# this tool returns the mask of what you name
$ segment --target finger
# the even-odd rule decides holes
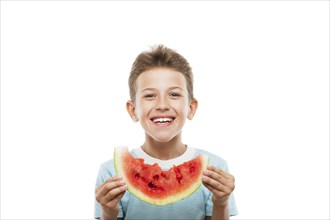
[[[217,173],[221,176],[223,176],[223,177],[228,179],[232,179],[234,178],[231,174],[227,172],[212,165],[210,165],[207,167],[210,171],[211,170]]]
[[[115,177],[114,178],[110,178],[101,185],[101,186],[97,188],[97,197],[104,197],[108,192],[114,188],[121,186],[123,186],[125,183],[120,179],[122,178]]]
[[[219,191],[226,192],[231,190],[225,185],[220,182],[213,179],[209,177],[204,175],[202,178],[202,181],[207,184],[211,186],[215,189]]]
[[[116,207],[119,202],[125,194],[125,191],[119,194],[111,200],[108,202],[107,206],[110,207]]]
[[[127,189],[127,185],[125,183],[121,182],[120,185],[116,185],[118,186],[114,188],[109,191],[108,192],[104,197],[105,201],[109,201],[114,199],[119,195],[122,193],[124,193]]]
[[[207,183],[203,182],[203,184],[206,188],[212,192],[214,197],[220,199],[218,198],[223,198],[229,196],[232,192],[232,190],[228,189],[226,189],[222,191],[215,188],[213,188],[215,187]]]
[[[109,178],[97,187],[95,190],[96,193],[101,190],[104,186],[106,184],[110,182],[117,181],[115,180],[120,180],[123,178],[119,176],[113,176]]]
[[[219,182],[225,186],[231,188],[233,187],[234,183],[235,182],[231,179],[228,179],[224,177],[218,173],[214,171],[210,170],[204,170],[203,174],[208,177],[215,180],[215,181]]]
[[[219,173],[213,170],[207,169],[203,171],[203,174],[213,179],[217,180],[224,179]]]
[[[225,192],[219,191],[212,186],[204,182],[205,183],[203,183],[206,188],[210,190],[213,194],[222,197],[220,196],[224,196],[227,194],[223,193]]]
[[[125,192],[127,190],[127,186],[121,181],[117,181],[115,182],[109,183],[105,185],[104,186],[102,190],[96,195],[96,199],[101,205],[105,205],[112,201],[115,198],[120,194]],[[118,202],[120,200],[119,198]],[[108,187],[110,188],[107,188]],[[104,193],[105,192],[107,193]]]

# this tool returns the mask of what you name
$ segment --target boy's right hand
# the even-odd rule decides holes
[[[127,190],[127,186],[123,180],[122,181],[122,177],[117,176],[113,176],[96,188],[96,200],[98,201],[102,208],[102,218],[100,219],[116,219],[117,216],[119,211],[118,204],[121,199],[124,195],[126,190]]]

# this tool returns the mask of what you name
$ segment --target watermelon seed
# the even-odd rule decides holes
[[[137,173],[134,175],[135,179],[139,179],[140,178],[140,174],[138,173]]]
[[[151,182],[149,182],[148,185],[148,187],[152,189],[156,189],[156,186]]]
[[[161,186],[158,186],[154,185],[151,181],[148,183],[148,187],[150,191],[151,190],[156,193],[159,192],[165,191],[163,190],[165,189]]]

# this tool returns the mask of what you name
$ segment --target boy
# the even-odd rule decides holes
[[[155,47],[150,51],[141,53],[133,64],[129,78],[130,99],[126,105],[127,111],[134,122],[140,122],[145,132],[145,141],[141,147],[133,149],[130,153],[135,157],[144,158],[145,163],[158,163],[165,170],[169,169],[174,165],[178,165],[193,158],[202,153],[207,154],[210,159],[208,168],[204,171],[202,179],[203,185],[193,194],[187,198],[173,204],[162,206],[155,206],[145,203],[129,193],[126,186],[121,177],[116,175],[112,159],[101,165],[96,185],[95,218],[100,218],[105,220],[116,219],[225,219],[237,214],[234,198],[232,194],[235,186],[233,176],[229,174],[226,161],[217,156],[205,151],[187,146],[181,140],[181,134],[186,118],[192,120],[199,104],[193,94],[193,77],[191,69],[186,59],[176,52],[161,45]]]

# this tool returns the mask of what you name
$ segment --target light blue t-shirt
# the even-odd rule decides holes
[[[118,218],[131,219],[141,219],[145,220],[150,219],[167,219],[165,220],[174,219],[178,220],[181,219],[197,220],[205,219],[205,216],[212,216],[212,210],[213,206],[212,201],[212,193],[202,184],[199,189],[190,196],[182,200],[175,203],[163,206],[155,206],[142,201],[127,191],[119,203],[119,210]],[[195,148],[188,147],[184,154],[176,158],[169,160],[161,160],[152,157],[147,154],[140,148],[133,149],[131,153],[134,157],[143,158],[145,163],[152,164],[157,163],[164,170],[168,170],[174,165],[179,165],[186,161],[193,159],[200,154],[205,154],[209,156],[209,164],[213,165],[227,172],[228,172],[227,162],[219,157],[206,151]],[[101,165],[95,186],[97,187],[112,176],[116,175],[113,160],[109,160]],[[229,212],[230,216],[238,215],[233,193],[232,193],[229,199]],[[101,215],[101,208],[99,203],[95,200],[95,218],[99,219]]]

